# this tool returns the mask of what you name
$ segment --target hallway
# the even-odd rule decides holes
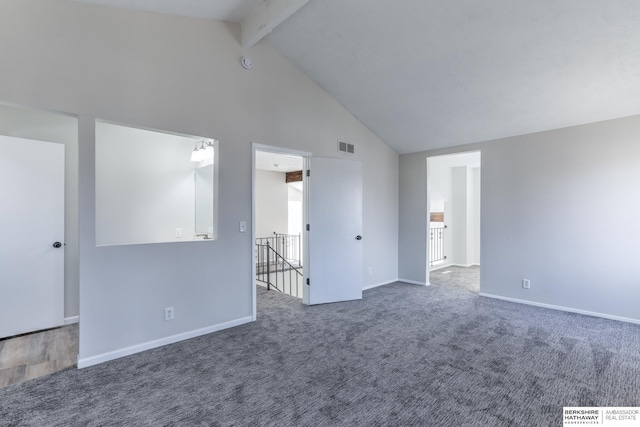
[[[431,285],[435,285],[452,286],[470,291],[476,294],[480,293],[480,266],[465,267],[452,266],[431,271],[429,272]]]

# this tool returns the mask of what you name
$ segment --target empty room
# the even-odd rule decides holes
[[[640,425],[640,198],[640,3],[630,0],[471,1],[291,0],[0,0],[0,191],[5,238],[0,242],[0,426],[122,425],[453,426]]]

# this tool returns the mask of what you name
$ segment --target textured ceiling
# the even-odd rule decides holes
[[[640,113],[640,1],[634,0],[455,0],[399,0],[394,2],[365,0],[313,0],[268,35],[270,42],[383,140],[401,153],[451,146],[626,116]]]
[[[280,172],[288,172],[303,170],[303,161],[302,157],[293,156],[261,151],[256,151],[256,169],[260,170]]]
[[[312,0],[270,33],[266,39],[383,140],[401,154],[516,135],[627,116],[640,113],[640,1],[636,0],[396,0]],[[79,0],[99,4],[205,18],[240,22],[261,0]]]
[[[250,10],[263,0],[76,0],[81,2],[97,4],[107,6],[169,14],[192,17],[207,19],[212,19],[235,22],[240,22]]]

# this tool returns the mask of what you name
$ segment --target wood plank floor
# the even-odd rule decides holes
[[[77,365],[78,343],[78,323],[62,327],[18,336],[0,340],[0,388],[15,384],[72,367]]]

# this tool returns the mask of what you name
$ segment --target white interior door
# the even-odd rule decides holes
[[[362,298],[363,251],[362,246],[362,164],[355,161],[312,157],[305,160],[311,175],[303,177],[306,181],[305,196],[307,201],[306,212],[306,222],[309,226],[305,241],[306,246],[304,267],[305,275],[309,280],[309,285],[304,285],[303,300],[305,304],[318,304],[358,299]]]
[[[46,142],[0,136],[0,198],[2,202],[0,210],[0,222],[4,234],[0,240],[0,338],[62,325],[64,318],[64,145]]]

